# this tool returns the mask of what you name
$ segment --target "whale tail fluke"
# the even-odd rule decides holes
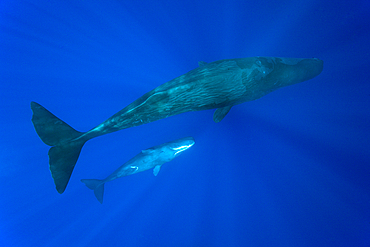
[[[49,157],[49,166],[56,188],[59,193],[63,193],[65,190],[75,165],[78,159],[81,150],[84,144],[88,140],[79,139],[79,137],[85,133],[77,131],[54,115],[42,106],[35,102],[31,102],[31,108],[33,112],[32,121],[35,129],[41,140],[46,144],[54,147],[51,147],[48,153]]]
[[[89,189],[94,190],[94,193],[96,197],[100,203],[103,203],[104,185],[106,183],[102,181],[104,180],[92,179],[81,179],[81,183],[82,181]]]

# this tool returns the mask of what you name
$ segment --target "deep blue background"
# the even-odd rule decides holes
[[[0,238],[0,246],[370,246],[370,85],[369,81],[370,43],[370,4],[368,0],[344,1],[303,0],[267,1],[205,1],[201,0],[167,1],[31,1],[1,0],[0,5]],[[48,147],[38,137],[32,125],[30,102],[37,101],[77,130],[88,131],[151,89],[197,67],[197,62],[252,56],[317,57],[324,60],[324,71],[314,79],[276,91],[258,100],[235,106],[223,121],[217,124],[212,121],[213,111],[191,112],[94,139],[85,145],[65,193],[61,195],[56,192],[48,167]],[[143,149],[186,136],[194,136],[196,144],[170,163],[165,164],[156,178],[148,171],[106,183],[104,204],[100,204],[89,190],[80,182],[80,178],[103,178]]]

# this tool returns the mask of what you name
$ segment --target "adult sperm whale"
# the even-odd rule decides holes
[[[128,161],[103,180],[95,179],[81,179],[81,183],[82,182],[90,189],[94,190],[94,193],[99,202],[103,203],[104,185],[105,183],[116,179],[122,177],[138,173],[153,168],[153,173],[155,177],[159,173],[160,169],[163,164],[172,160],[186,150],[193,146],[195,142],[193,137],[186,137],[173,141],[169,142],[144,150],[140,153]]]
[[[36,131],[43,142],[51,147],[49,151],[49,166],[57,191],[63,193],[67,185],[84,143],[93,138],[116,131],[140,125],[186,112],[212,109],[217,108],[213,117],[215,122],[220,122],[234,105],[257,99],[279,88],[308,80],[320,74],[323,68],[323,61],[315,58],[304,59],[300,58],[254,57],[246,58],[221,60],[209,63],[200,62],[198,68],[192,70],[187,73],[159,86],[141,97],[96,127],[86,132],[78,132],[36,102],[30,102],[33,113],[32,121]]]

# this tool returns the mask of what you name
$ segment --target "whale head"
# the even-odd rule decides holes
[[[167,143],[166,148],[171,151],[172,154],[173,152],[173,157],[175,157],[181,153],[182,152],[188,149],[194,145],[195,143],[195,141],[193,137],[186,137]]]

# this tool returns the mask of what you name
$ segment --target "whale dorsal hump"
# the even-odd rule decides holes
[[[152,148],[150,148],[148,149],[142,150],[143,155],[144,154],[148,154],[147,155],[152,153],[156,150]]]
[[[207,63],[203,61],[199,61],[198,63],[199,67],[201,67],[207,64]]]
[[[214,122],[218,123],[219,122],[225,117],[230,110],[232,106],[225,106],[227,107],[218,108],[214,113],[213,118]]]

